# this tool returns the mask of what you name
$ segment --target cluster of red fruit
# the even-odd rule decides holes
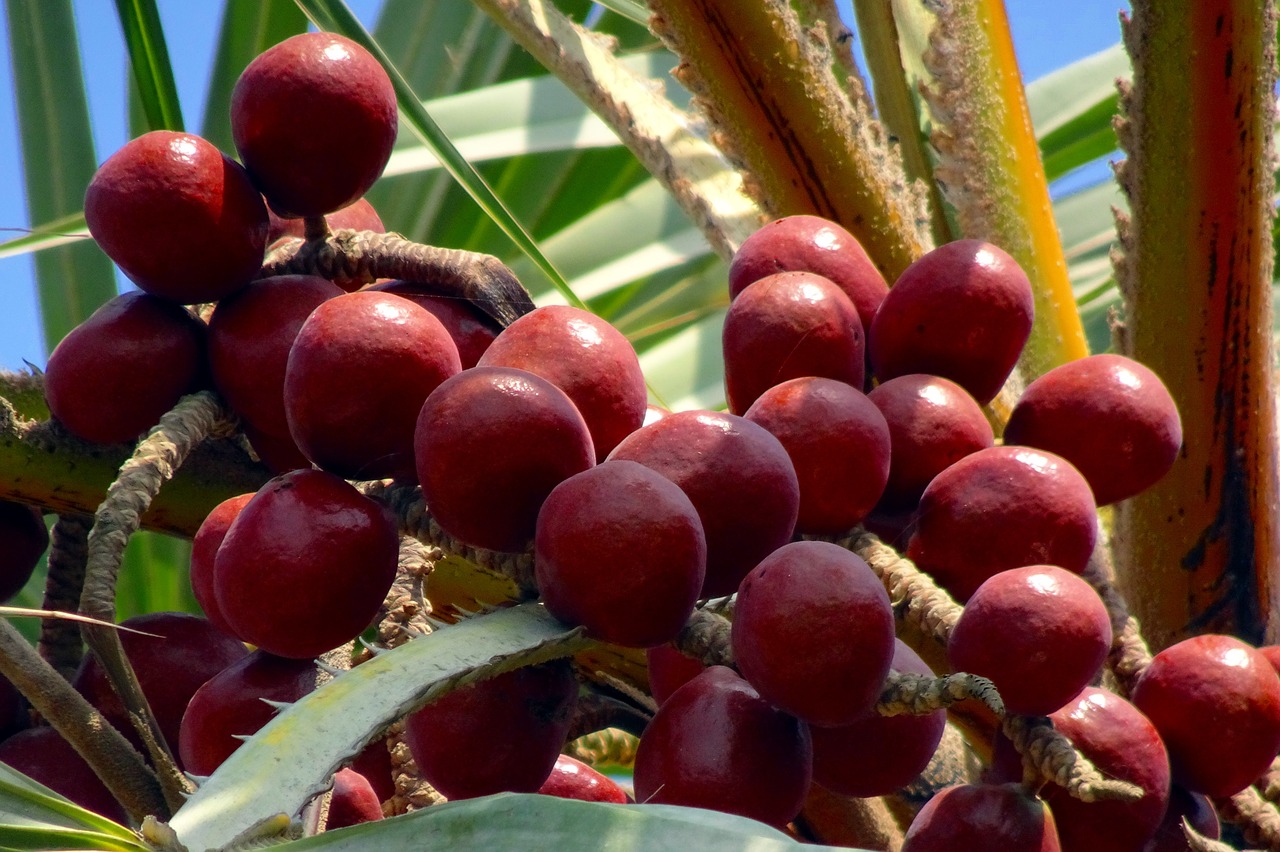
[[[275,238],[319,233],[317,222],[382,230],[362,196],[383,169],[397,130],[394,90],[375,60],[342,37],[316,33],[290,39],[254,60],[235,87],[231,121],[243,168],[194,135],[156,132],[132,141],[104,164],[88,190],[85,213],[95,239],[142,291],[118,297],[69,335],[51,355],[45,380],[49,409],[68,430],[91,442],[134,440],[188,391],[211,384],[240,418],[252,447],[279,474],[261,489],[218,505],[195,536],[190,578],[207,618],[146,623],[177,661],[150,663],[138,637],[124,636],[148,698],[187,772],[207,775],[271,714],[260,698],[291,702],[316,686],[313,658],[354,639],[375,619],[395,576],[399,544],[396,519],[347,480],[391,479],[417,485],[440,528],[470,548],[533,553],[538,589],[549,612],[603,642],[648,650],[652,691],[661,706],[641,738],[634,777],[639,800],[717,808],[783,826],[797,816],[813,781],[846,796],[878,796],[903,788],[926,767],[943,733],[945,714],[885,717],[874,710],[890,671],[931,675],[929,667],[895,635],[895,614],[882,582],[859,556],[831,542],[801,539],[844,534],[862,523],[906,544],[907,554],[966,606],[946,648],[950,666],[992,679],[1011,713],[1049,716],[1102,771],[1144,788],[1138,803],[1079,804],[1046,788],[1065,849],[1142,849],[1174,808],[1171,789],[1223,797],[1255,781],[1280,749],[1280,680],[1260,653],[1224,636],[1187,641],[1158,655],[1127,700],[1094,687],[1113,642],[1111,616],[1084,574],[1097,538],[1097,507],[1141,493],[1169,470],[1182,443],[1177,409],[1156,375],[1123,356],[1097,355],[1056,368],[1024,388],[998,445],[983,408],[1004,386],[1032,330],[1033,290],[1019,265],[997,246],[965,239],[923,255],[890,288],[852,236],[824,219],[794,215],[761,228],[734,257],[723,341],[728,412],[652,410],[636,353],[619,331],[582,309],[544,306],[502,328],[429,282],[380,282],[349,292],[325,279],[301,274],[255,279]],[[521,669],[449,695],[410,717],[406,736],[422,775],[449,798],[542,787],[563,748],[580,686],[569,662]],[[1026,813],[1000,841],[1009,848],[1058,849],[1052,818],[1026,792],[998,785],[1022,777],[995,760],[989,784],[936,796],[907,835],[909,849],[966,847],[969,830],[988,848],[997,831],[974,823],[988,812]],[[688,659],[671,646],[700,600],[733,594],[733,669]],[[390,797],[385,749],[380,744],[361,758],[380,800]],[[109,716],[110,692],[90,661],[79,685]],[[216,301],[207,321],[187,306]]]

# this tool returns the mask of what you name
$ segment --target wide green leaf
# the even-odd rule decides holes
[[[116,0],[117,10],[125,36],[135,86],[149,129],[184,130],[180,104],[158,10],[154,0]]]
[[[1117,77],[1132,75],[1129,60],[1121,45],[1117,45],[1072,63],[1029,84],[1026,89],[1029,109],[1039,142],[1047,179],[1052,181],[1072,170],[1116,150],[1118,145],[1111,121],[1118,111],[1118,95],[1115,83]]]
[[[43,850],[64,849],[145,850],[131,830],[72,803],[60,795],[5,765],[0,764],[0,848]]]

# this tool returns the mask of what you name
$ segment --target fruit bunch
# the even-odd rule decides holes
[[[190,581],[206,618],[159,613],[126,625],[119,641],[138,682],[122,685],[98,645],[74,675],[74,688],[158,767],[206,777],[276,713],[362,658],[355,642],[430,642],[426,608],[451,621],[462,616],[423,574],[447,557],[510,576],[511,600],[536,597],[551,615],[634,667],[630,682],[571,659],[540,660],[421,701],[388,746],[378,737],[333,779],[328,826],[351,825],[420,802],[535,791],[620,803],[626,795],[562,754],[576,738],[615,723],[640,736],[634,755],[634,800],[725,810],[814,838],[805,810],[817,791],[843,798],[898,796],[946,758],[947,708],[953,706],[989,765],[975,782],[937,792],[907,829],[904,849],[1174,849],[1179,819],[1250,788],[1280,752],[1280,679],[1263,653],[1229,637],[1202,636],[1150,656],[1097,561],[1098,509],[1146,490],[1170,468],[1182,442],[1178,409],[1156,375],[1123,355],[1094,355],[1049,371],[1018,392],[999,440],[991,404],[1007,383],[1031,331],[1034,299],[1026,274],[995,244],[961,239],[924,254],[889,287],[852,234],[815,215],[781,217],[743,242],[730,266],[723,343],[727,410],[654,411],[635,350],[619,331],[584,309],[533,304],[493,258],[447,254],[388,235],[362,196],[385,167],[396,133],[395,93],[378,63],[351,41],[316,32],[278,44],[245,69],[231,100],[238,163],[194,135],[157,132],[134,139],[102,165],[85,198],[91,234],[139,289],[112,300],[57,345],[44,378],[50,412],[72,435],[97,444],[164,438],[189,399],[215,400],[272,476],[257,490],[218,504],[194,535]],[[23,754],[41,753],[92,781],[45,726],[0,742],[0,759],[118,820],[118,804],[46,773]],[[139,705],[154,723],[134,735]]]

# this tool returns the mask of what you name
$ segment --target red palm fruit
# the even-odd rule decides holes
[[[194,597],[210,623],[228,635],[234,635],[234,631],[223,617],[217,602],[214,568],[218,550],[231,524],[255,494],[251,492],[230,498],[218,504],[206,517],[192,540],[189,577]]]
[[[364,290],[390,293],[408,299],[434,315],[447,330],[458,349],[462,370],[474,367],[501,330],[496,322],[462,298],[438,291],[429,286],[401,280],[393,280],[368,285]]]
[[[395,92],[387,73],[370,53],[351,40],[329,32],[298,34],[264,51],[245,68],[232,90],[230,114],[234,144],[254,181],[277,214],[287,218],[328,214],[348,206],[364,195],[381,174],[389,158],[397,133],[397,109]]]
[[[558,757],[551,773],[537,792],[541,794],[584,801],[623,804],[628,802],[626,794],[614,781],[587,765],[571,757],[562,754]]]
[[[348,767],[336,771],[334,778],[326,825],[326,831],[372,821],[381,820],[383,816],[381,802],[372,787],[369,780],[359,773]]]
[[[873,709],[866,711],[852,723],[838,727],[812,727],[815,781],[834,792],[849,796],[868,797],[887,795],[911,783],[928,765],[938,746],[946,726],[946,711],[941,709],[924,715],[904,714],[885,717]],[[891,667],[893,671],[933,677],[934,673],[915,652],[900,640],[895,640]]]
[[[984,581],[967,601],[949,639],[947,653],[953,669],[983,676],[993,681],[1009,713],[1045,716],[1065,704],[1096,677],[1111,647],[1112,629],[1106,607],[1091,585],[1078,576],[1055,566],[1038,565],[1005,570]]]
[[[257,280],[218,304],[209,322],[209,360],[215,386],[231,408],[259,431],[278,437],[287,437],[289,433],[283,397],[286,366],[290,350],[305,320],[320,304],[344,292],[327,279],[309,275],[286,275]]]
[[[1266,657],[1237,638],[1208,633],[1179,642],[1158,653],[1133,687],[1132,702],[1150,719],[1167,746],[1176,782],[1192,791],[1222,797],[1234,795],[1256,780],[1269,766],[1280,750],[1280,679]]]
[[[325,215],[325,219],[331,231],[342,229],[380,233],[386,233],[386,228],[380,217],[369,201],[362,197],[351,204]],[[268,205],[269,227],[267,241],[269,246],[278,240],[285,237],[305,238],[305,221],[301,218],[283,218],[278,215]]]
[[[994,445],[993,430],[975,399],[958,384],[944,378],[922,374],[909,374],[885,381],[869,392],[868,397],[879,409],[887,422],[892,450],[889,473],[880,506],[889,511],[915,506],[924,490],[937,474],[966,455]]]
[[[808,377],[789,380],[765,391],[744,414],[744,418],[763,427],[781,441],[795,469],[799,484],[799,507],[795,531],[808,534],[837,534],[846,532],[865,518],[880,498],[890,471],[891,446],[889,429],[881,412],[859,389],[832,379]]]
[[[866,334],[879,306],[889,291],[885,280],[856,238],[840,225],[818,216],[799,214],[777,219],[761,227],[745,240],[734,255],[728,274],[730,294],[734,298],[752,282],[779,272],[804,271],[819,274],[837,284],[854,303]]]
[[[647,671],[651,696],[658,705],[663,704],[674,691],[707,668],[700,660],[685,655],[668,643],[646,649]]]
[[[31,726],[31,720],[26,699],[7,677],[0,676],[0,742]]]
[[[129,292],[109,300],[67,335],[50,354],[45,375],[45,398],[53,415],[73,434],[92,443],[113,444],[133,440],[150,428],[188,392],[194,390],[204,374],[205,326],[185,308],[144,293]]]
[[[40,510],[30,505],[7,501],[0,501],[0,601],[9,601],[21,591],[33,574],[49,543],[49,535]]]
[[[1034,312],[1034,300],[1029,280],[1016,261],[1000,248],[978,240],[961,240],[940,246],[919,258],[899,276],[872,322],[867,344],[873,372],[881,382],[902,375],[920,373],[942,376],[960,384],[982,405],[993,399],[1012,370],[1030,333]]]
[[[176,746],[183,717],[190,699],[204,683],[246,656],[248,652],[241,643],[203,618],[181,612],[159,612],[127,618],[121,625],[141,632],[119,631],[120,641],[168,746]],[[141,748],[142,744],[124,707],[95,656],[87,655],[73,679],[73,686],[115,726]]]
[[[291,436],[275,436],[257,430],[253,425],[246,421],[241,424],[244,435],[254,453],[265,467],[273,474],[278,475],[301,469],[312,469],[312,463],[301,451]]]
[[[862,389],[865,376],[864,331],[853,303],[836,285],[821,276],[806,272],[783,272],[753,282],[730,304],[722,334],[726,392],[730,410],[741,415],[767,389],[789,379],[818,375],[840,381]]]
[[[565,660],[521,668],[449,693],[406,718],[405,737],[422,777],[449,799],[473,798],[500,792],[536,792],[550,775],[568,734],[579,688],[571,664]]]
[[[395,795],[394,770],[386,740],[382,739],[375,739],[353,758],[350,768],[364,776],[369,782],[380,801],[387,801]]]
[[[269,722],[278,710],[266,701],[286,703],[294,702],[315,688],[317,671],[314,660],[277,657],[261,650],[256,650],[209,680],[192,696],[182,722],[179,739],[179,754],[188,772],[200,776],[208,776],[242,744],[240,737],[252,735]]]
[[[1086,480],[1068,461],[1050,453],[1025,447],[997,446],[971,453],[943,471],[926,487],[919,504],[916,530],[908,546],[908,556],[962,602],[984,581],[1004,569],[1048,563],[1081,574],[1092,552],[1097,533],[1096,507]]]
[[[1168,756],[1163,742],[1149,720],[1131,704],[1113,693],[1094,687],[1086,687],[1076,698],[1050,716],[1056,728],[1067,736],[1079,751],[1094,764],[1105,777],[1131,782],[1143,788],[1143,797],[1128,802],[1114,801],[1084,802],[1069,795],[1063,788],[1050,784],[1041,793],[1056,816],[1063,852],[1130,852],[1141,847],[1153,835],[1163,816],[1169,799],[1170,779]]]
[[[1259,647],[1257,650],[1271,663],[1272,667],[1276,669],[1278,674],[1280,674],[1280,645],[1270,645]]]
[[[315,465],[349,479],[397,478],[411,481],[415,475],[413,444],[416,419],[425,399],[438,385],[461,370],[457,348],[445,328],[432,314],[409,301],[389,294],[362,291],[342,295],[324,302],[305,319],[289,352],[284,381],[284,406],[290,433],[300,449]]]
[[[760,695],[778,707],[814,725],[833,726],[850,724],[870,710],[880,695],[894,652],[894,617],[885,587],[861,558],[847,550],[829,542],[803,541],[784,545],[762,560],[744,579],[739,588],[732,626],[732,642],[737,667]]]
[[[647,405],[647,390],[636,352],[625,336],[606,321],[580,308],[556,305],[539,308],[521,317],[500,333],[478,361],[481,366],[499,366],[523,369],[546,378],[566,393],[581,413],[591,433],[597,460],[602,459],[625,437],[642,425]]]
[[[203,138],[184,133],[156,129],[126,143],[99,168],[85,192],[85,218],[91,234],[103,250],[142,291],[174,302],[190,304],[219,300],[252,280],[262,263],[268,227],[267,209],[244,169]]]
[[[672,804],[711,809],[756,819],[775,826],[785,825],[799,813],[812,779],[812,752],[808,725],[765,702],[748,682],[725,666],[711,666],[673,693],[650,722],[640,740],[634,767],[635,798],[639,803]]]
[[[1171,789],[1166,813],[1155,833],[1143,848],[1141,852],[1193,852],[1183,828],[1184,817],[1193,830],[1202,836],[1211,839],[1219,839],[1221,835],[1221,823],[1212,802],[1202,794],[1190,792],[1175,784]]]
[[[535,541],[536,580],[544,603],[553,616],[566,623],[586,626],[587,634],[599,640],[630,647],[649,647],[673,640],[690,616],[703,584],[706,562],[705,536],[696,509],[680,488],[657,472],[636,462],[614,459],[567,478],[552,490],[538,514]]]
[[[264,485],[240,512],[228,530],[217,553],[214,570],[217,605],[237,636],[269,652],[284,657],[311,658],[353,639],[373,621],[394,578],[398,555],[398,532],[389,511],[336,476],[321,471],[299,470],[274,478]]]
[[[128,818],[123,808],[79,753],[54,728],[45,726],[27,729],[0,742],[0,762],[20,772],[84,808],[121,824],[128,824]]]
[[[1173,465],[1182,443],[1181,423],[1176,404],[1158,376],[1143,364],[1118,354],[1099,354],[1072,361],[1050,370],[1029,384],[1015,405],[1004,431],[1005,444],[1023,444],[1051,451],[1071,461],[1087,479],[1100,506],[1141,493],[1161,479]]]
[[[445,381],[424,401],[417,421],[415,447],[417,470],[425,500],[433,517],[447,533],[471,546],[515,553],[525,549],[534,535],[538,513],[549,492],[565,479],[594,465],[594,452],[586,423],[567,395],[549,381],[521,369],[477,366]]]
[[[901,852],[1060,852],[1058,829],[1054,816],[1047,807],[1018,784],[949,786],[932,797],[916,815],[903,840]]]
[[[742,579],[759,561],[792,538],[799,507],[799,488],[796,473],[783,445],[764,428],[736,415],[706,411],[684,411],[667,416],[627,437],[610,455],[609,459],[627,459],[644,464],[676,483],[692,501],[702,521],[707,544],[707,569],[701,597],[712,597],[733,593]]]

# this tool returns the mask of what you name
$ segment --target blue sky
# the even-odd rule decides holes
[[[1033,80],[1051,70],[1115,44],[1119,40],[1118,13],[1128,5],[1124,0],[1075,0],[1069,4],[1053,0],[1006,0],[1020,65],[1026,80]],[[74,0],[98,158],[102,160],[127,141],[124,104],[127,67],[123,41],[112,0]],[[198,0],[158,0],[184,115],[189,126],[196,126],[202,109],[223,4]],[[43,367],[45,355],[38,323],[33,269],[29,257],[0,259],[0,368],[17,369],[26,361]],[[0,179],[0,241],[18,235],[13,230],[31,226],[25,203],[6,21],[0,16]],[[383,0],[348,0],[348,4],[367,27],[372,28]]]

